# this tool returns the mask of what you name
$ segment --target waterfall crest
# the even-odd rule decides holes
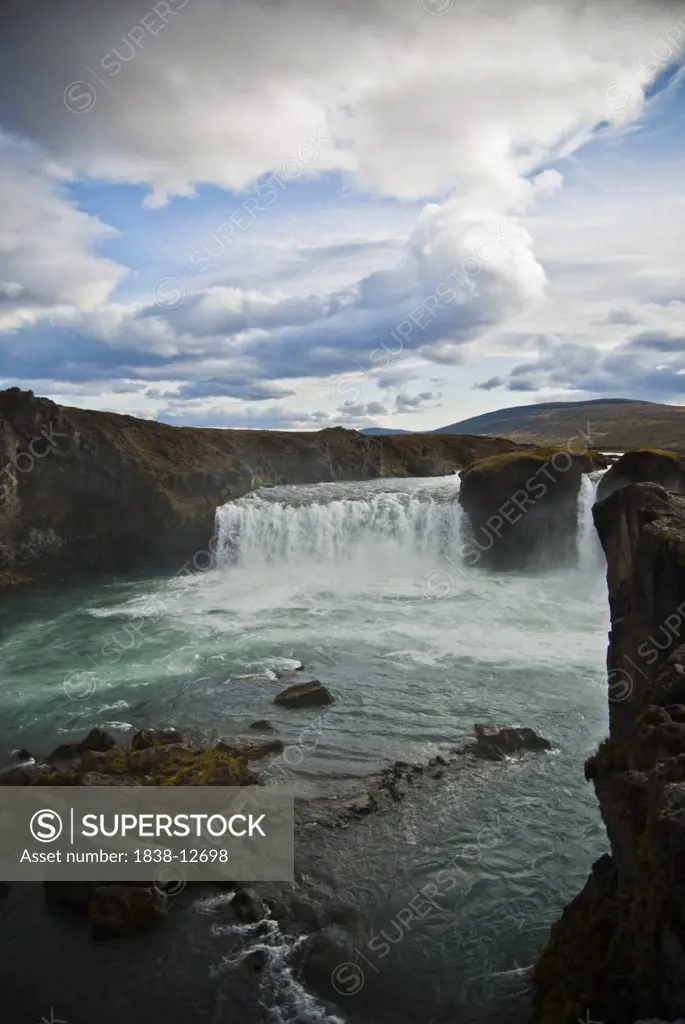
[[[387,480],[364,483],[342,483],[261,489],[217,510],[218,548],[223,563],[253,568],[275,563],[295,566],[305,562],[322,564],[371,559],[425,559],[431,561],[445,554],[458,554],[461,544],[461,509],[457,501],[459,485],[458,476],[415,480]]]

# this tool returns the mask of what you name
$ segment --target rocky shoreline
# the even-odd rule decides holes
[[[128,747],[122,747],[102,729],[94,728],[82,741],[61,744],[45,757],[32,757],[27,750],[16,751],[19,765],[0,771],[0,786],[236,785],[258,785],[265,781],[252,767],[252,763],[283,752],[283,744],[277,740],[230,744],[220,740],[213,748],[188,745],[177,729],[145,729],[134,734]],[[411,793],[439,783],[448,772],[465,771],[477,761],[501,761],[551,749],[550,743],[530,729],[477,724],[471,741],[445,755],[436,755],[424,764],[398,761],[365,780],[363,790],[350,796],[311,798],[296,801],[296,828],[346,828],[372,814],[385,814]],[[168,896],[178,894],[187,884],[159,877],[146,883],[43,882],[44,902],[82,908],[89,931],[96,940],[126,937],[150,930],[165,921]],[[237,921],[252,925],[269,914],[259,895],[259,887],[240,883],[225,883],[234,893],[229,903]],[[0,898],[6,898],[13,887],[11,881],[0,882]],[[292,913],[286,886],[281,916]]]

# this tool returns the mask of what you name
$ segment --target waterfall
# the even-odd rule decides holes
[[[353,569],[355,574],[424,572],[435,567],[463,566],[463,532],[462,511],[458,501],[459,476],[448,477],[318,484],[261,488],[216,510],[219,563],[255,572],[268,568],[271,573],[277,568],[319,571],[324,566]],[[583,474],[578,500],[577,529],[578,564],[581,571],[596,571],[602,563],[602,552],[591,514],[601,473]]]
[[[448,477],[264,488],[217,509],[218,552],[223,563],[254,569],[277,563],[292,567],[305,563],[315,564],[383,562],[390,566],[399,561],[433,562],[443,556],[458,557],[461,544],[461,509],[458,503],[459,481],[457,475]]]
[[[592,508],[596,501],[596,494],[599,481],[603,475],[604,471],[598,471],[583,475],[578,499],[577,530],[577,543],[579,568],[584,571],[595,571],[602,562],[603,556],[601,545],[595,529],[592,513]]]

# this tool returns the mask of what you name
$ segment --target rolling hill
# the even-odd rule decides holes
[[[644,446],[685,451],[685,407],[625,399],[600,399],[580,402],[554,402],[507,408],[463,420],[438,429],[434,433],[480,434],[494,436],[506,436],[518,441],[565,443],[581,430],[590,435],[592,446],[606,451],[627,449]]]

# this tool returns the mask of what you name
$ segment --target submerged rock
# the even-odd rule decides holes
[[[245,967],[256,972],[260,972],[265,968],[268,963],[268,955],[265,949],[259,948],[249,952],[242,962]]]
[[[244,889],[239,889],[233,898],[230,905],[235,916],[241,923],[250,924],[256,923],[264,917],[266,910],[264,905],[255,894],[248,890]]]
[[[215,749],[236,757],[246,758],[253,761],[262,759],[268,756],[282,753],[284,749],[284,744],[282,740],[274,739],[234,745],[221,741],[218,742]]]
[[[304,671],[304,665],[302,662],[291,668],[284,668],[286,669],[277,668],[273,670],[276,679],[281,680],[292,678],[296,672],[300,672]]]
[[[88,905],[88,922],[93,937],[100,940],[135,934],[155,927],[162,922],[166,915],[167,907],[166,897],[156,888],[137,887],[124,885],[97,886]]]
[[[320,707],[331,705],[334,701],[333,695],[328,688],[324,686],[316,679],[305,683],[297,684],[288,687],[276,696],[274,703],[288,708],[297,709]]]
[[[308,937],[301,947],[302,959],[300,965],[300,972],[305,983],[320,993],[329,994],[335,989],[335,982],[339,969],[354,963],[356,959],[356,953],[351,936],[337,925],[330,925]]]
[[[272,733],[276,731],[273,725],[268,720],[263,719],[253,722],[249,727],[250,730],[266,733]]]
[[[475,740],[465,747],[465,751],[483,759],[499,761],[508,756],[520,755],[528,751],[539,752],[551,749],[551,743],[530,728],[480,724],[474,725]]]
[[[346,803],[345,808],[351,812],[358,815],[363,815],[371,813],[377,809],[378,804],[372,794],[368,793],[364,793],[356,797]]]

